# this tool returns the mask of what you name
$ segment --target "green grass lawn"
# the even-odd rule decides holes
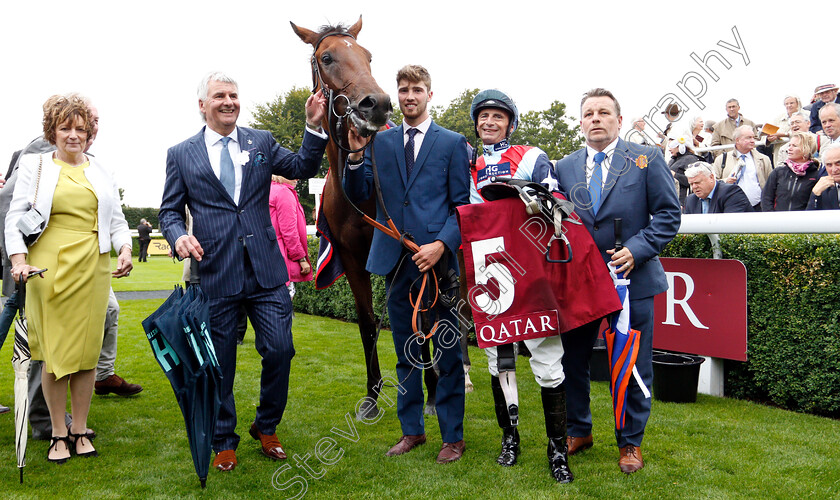
[[[139,263],[134,255],[133,260],[134,267],[129,276],[112,280],[112,287],[116,291],[171,290],[175,284],[182,283],[183,263],[166,256],[148,256],[148,262]],[[111,270],[116,269],[116,258],[111,258]]]
[[[193,469],[181,415],[168,381],[155,361],[140,324],[163,300],[126,300],[121,303],[118,374],[145,387],[136,397],[94,396],[89,424],[99,434],[94,443],[102,456],[91,459],[75,458],[60,467],[45,461],[47,441],[29,441],[25,483],[19,484],[15,458],[13,414],[0,415],[0,490],[4,498],[183,498],[290,498],[306,483],[306,498],[607,498],[840,498],[840,421],[799,414],[747,402],[699,395],[697,404],[655,403],[643,448],[646,468],[630,477],[618,471],[607,383],[594,383],[593,396],[595,447],[571,459],[575,482],[559,486],[548,474],[540,393],[524,357],[519,364],[522,452],[518,466],[503,468],[495,464],[501,435],[495,421],[484,353],[472,347],[474,392],[467,395],[465,427],[466,453],[461,461],[443,466],[433,463],[441,443],[436,418],[427,418],[428,443],[404,456],[389,458],[383,454],[400,436],[395,408],[385,406],[381,420],[367,424],[347,418],[363,395],[364,366],[356,325],[298,313],[293,329],[297,352],[293,362],[289,404],[277,433],[291,459],[281,464],[263,457],[247,432],[258,404],[259,360],[250,331],[239,353],[235,390],[238,404],[239,466],[231,473],[210,472],[207,489],[202,491]],[[180,279],[170,259],[150,259],[149,266],[141,265],[129,278],[170,283]],[[383,332],[379,345],[384,374],[393,376],[395,359],[389,332]],[[0,378],[0,402],[10,406],[13,401],[13,378],[10,362]],[[325,455],[335,462],[324,466],[315,457],[315,448],[330,443],[325,438],[334,438],[338,448]],[[0,352],[1,359],[10,360],[13,343],[7,341]],[[293,454],[310,465],[315,477],[299,468]]]

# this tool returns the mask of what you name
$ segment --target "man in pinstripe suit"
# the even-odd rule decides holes
[[[202,80],[198,90],[199,110],[207,125],[198,134],[170,149],[167,156],[166,179],[160,213],[161,230],[179,258],[191,257],[197,261],[202,288],[210,299],[211,333],[223,375],[221,392],[222,402],[213,443],[216,454],[212,465],[222,471],[231,471],[238,464],[235,453],[240,437],[235,433],[236,415],[233,391],[236,355],[236,326],[242,304],[255,330],[255,345],[262,358],[260,402],[250,432],[253,438],[260,441],[263,454],[275,460],[285,459],[286,455],[274,432],[286,406],[291,358],[295,355],[291,332],[291,301],[285,284],[288,276],[270,219],[268,202],[271,174],[295,179],[309,178],[318,171],[328,138],[318,125],[326,111],[326,101],[319,91],[306,101],[306,131],[301,149],[296,154],[279,146],[269,132],[236,126],[240,108],[237,82],[222,73],[211,73]],[[193,235],[188,234],[185,225],[185,206],[189,206],[193,219]]]

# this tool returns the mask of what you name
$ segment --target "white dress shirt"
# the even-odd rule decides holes
[[[607,156],[601,164],[601,170],[602,188],[604,182],[606,182],[610,166],[610,160],[618,142],[618,137],[603,150],[603,152]],[[587,151],[586,170],[586,184],[588,185],[592,176],[594,168],[594,156],[599,152],[588,145],[586,147]]]
[[[432,121],[430,116],[416,127],[410,127],[407,123],[403,122],[404,133],[403,131],[404,146],[407,144],[409,136],[407,132],[410,128],[414,128],[418,130],[414,137],[414,154],[415,160],[417,159],[423,140],[427,133]]]
[[[209,127],[206,127],[204,137],[210,163],[217,178],[221,177],[220,163],[221,155],[223,148],[222,140],[223,136],[213,130]],[[233,200],[237,205],[240,196],[242,177],[242,162],[240,157],[241,149],[238,140],[238,128],[236,128],[227,136],[232,139],[228,144],[228,150],[234,166],[235,178],[235,184]]]

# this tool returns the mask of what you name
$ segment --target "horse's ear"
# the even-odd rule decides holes
[[[317,42],[318,38],[316,33],[308,29],[296,26],[293,22],[289,21],[293,30],[302,41],[309,44],[313,45]]]
[[[357,37],[362,27],[362,17],[361,14],[357,22],[348,29],[348,31],[354,38]]]

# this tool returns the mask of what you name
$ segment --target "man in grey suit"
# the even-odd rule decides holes
[[[668,283],[657,253],[676,235],[680,222],[680,207],[671,173],[658,149],[624,142],[618,136],[622,121],[619,103],[610,91],[599,88],[585,94],[581,103],[581,127],[586,140],[586,147],[567,156],[555,165],[560,187],[576,205],[576,212],[596,243],[604,260],[629,279],[630,327],[640,332],[639,350],[635,365],[638,377],[632,377],[628,387],[624,430],[615,432],[620,451],[619,468],[628,475],[644,467],[641,445],[650,411],[650,390],[652,383],[653,298],[668,289]],[[572,455],[592,446],[592,419],[589,404],[589,361],[600,321],[596,321],[562,335],[564,353],[563,364],[566,375],[568,424],[568,454]],[[622,234],[615,235],[615,218],[622,218]],[[623,242],[623,249],[615,251],[617,237]]]
[[[196,260],[202,289],[209,299],[211,335],[222,373],[221,405],[213,443],[216,454],[212,465],[222,471],[232,471],[237,464],[236,410],[233,393],[236,359],[236,328],[243,305],[255,330],[255,345],[262,358],[260,402],[249,434],[261,443],[262,453],[273,460],[286,459],[286,454],[275,433],[286,406],[291,360],[295,353],[291,333],[291,301],[286,285],[288,275],[270,218],[268,198],[272,173],[293,179],[310,178],[318,171],[328,139],[318,124],[326,113],[326,99],[318,92],[306,101],[306,130],[301,148],[296,154],[279,146],[269,132],[236,126],[240,108],[238,86],[232,78],[221,73],[210,73],[201,81],[198,93],[198,108],[207,125],[198,134],[171,148],[167,153],[166,180],[160,212],[160,228],[179,258],[191,257]],[[192,218],[192,234],[188,233],[185,223],[185,209],[188,205]]]

